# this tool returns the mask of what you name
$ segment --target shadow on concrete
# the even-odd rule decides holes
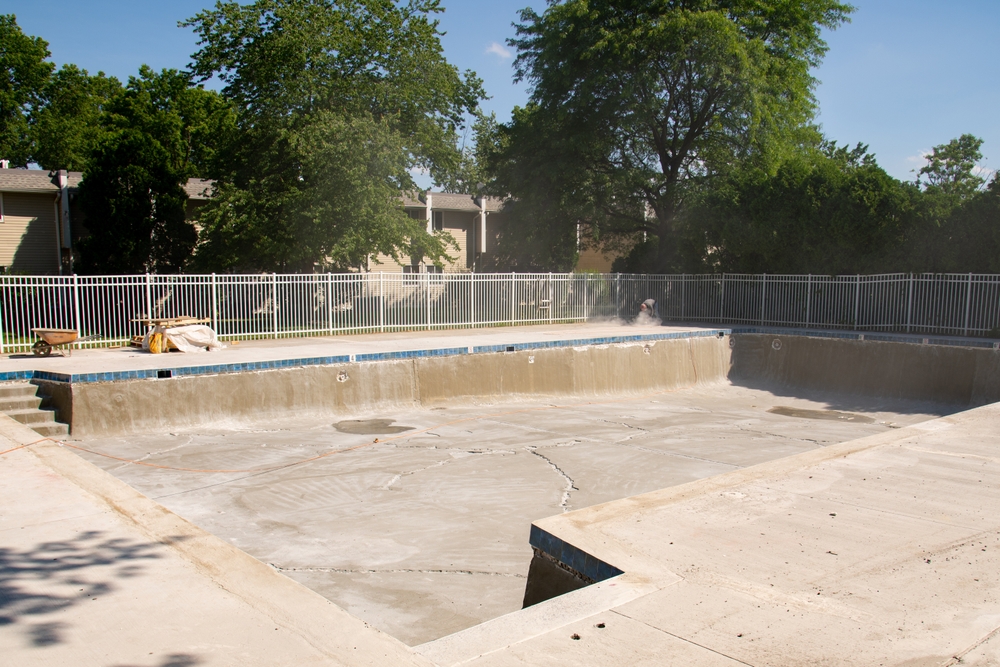
[[[116,581],[135,577],[144,571],[143,564],[160,557],[157,551],[161,548],[159,544],[107,537],[100,531],[85,531],[72,540],[44,542],[24,550],[0,546],[0,626],[8,632],[19,629],[29,646],[40,648],[63,643],[69,626],[64,620],[51,620],[53,615],[78,605],[93,604],[102,596],[116,590]],[[196,663],[175,661],[163,664],[178,666]]]
[[[189,654],[184,654],[178,653],[165,656],[157,663],[152,667],[193,667],[203,662],[199,657]],[[141,665],[134,663],[130,664],[117,664],[110,667],[150,667],[147,665]]]

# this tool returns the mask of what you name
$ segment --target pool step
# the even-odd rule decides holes
[[[31,428],[41,435],[47,437],[59,437],[68,435],[68,425],[55,421],[55,411],[41,408],[42,399],[36,395],[37,387],[29,383],[5,383],[0,385],[0,411],[17,421]]]

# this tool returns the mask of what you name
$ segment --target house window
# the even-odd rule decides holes
[[[4,209],[3,194],[4,193],[0,192],[0,223],[4,222]]]
[[[436,231],[443,231],[443,212],[437,211],[433,213],[433,229]]]
[[[409,285],[416,284],[418,281],[418,276],[420,268],[420,264],[412,264],[410,265],[404,265],[402,269],[404,276],[404,284]]]
[[[429,276],[429,281],[434,282],[441,282],[443,278],[443,271],[442,267],[436,266],[432,264],[427,264],[429,265],[425,265],[425,271]]]

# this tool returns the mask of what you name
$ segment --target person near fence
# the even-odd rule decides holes
[[[649,298],[644,301],[640,304],[639,311],[639,316],[645,316],[649,318],[658,318],[657,304],[655,299]]]

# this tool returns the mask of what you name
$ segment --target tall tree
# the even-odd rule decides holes
[[[811,117],[815,106],[811,71],[827,49],[820,30],[837,28],[853,8],[835,0],[808,0],[792,3],[781,0],[567,0],[551,3],[542,15],[524,9],[512,45],[517,47],[516,78],[531,85],[531,101],[505,129],[507,140],[493,163],[496,191],[513,195],[526,205],[539,201],[539,219],[566,227],[584,223],[592,238],[633,239],[644,234],[657,239],[655,269],[663,271],[678,266],[677,224],[688,200],[709,180],[741,161],[754,160],[773,170],[767,163]]]
[[[107,105],[122,88],[119,81],[100,72],[92,76],[87,71],[71,64],[63,66],[51,76],[42,91],[40,103],[31,116],[32,160],[45,169],[63,169],[82,171],[86,168],[90,153],[95,149],[107,130],[102,121],[102,116]]]
[[[886,261],[893,256],[913,227],[915,203],[920,194],[913,184],[896,181],[879,166],[863,144],[851,149],[828,143],[820,151],[807,151],[784,162],[773,175],[759,170],[741,170],[730,173],[687,211],[683,247],[691,261],[687,270],[747,273],[821,273],[834,274],[884,272]]]
[[[433,259],[446,255],[447,238],[429,236],[422,224],[405,215],[398,198],[402,191],[415,188],[409,170],[423,167],[438,175],[457,170],[461,157],[455,142],[456,131],[483,94],[479,80],[469,71],[463,76],[443,58],[438,23],[431,17],[441,10],[437,0],[261,0],[251,3],[221,2],[188,21],[200,37],[200,49],[193,57],[193,71],[202,78],[217,76],[226,84],[222,92],[237,108],[240,141],[235,144],[215,198],[204,210],[205,238],[196,258],[201,267],[219,270],[292,270],[360,266],[371,253],[403,254],[416,247]]]
[[[107,103],[102,119],[103,134],[88,159],[80,189],[81,209],[89,236],[79,244],[81,273],[107,273],[178,272],[183,269],[198,239],[193,223],[185,219],[187,196],[183,186],[190,176],[211,176],[234,129],[232,108],[216,93],[192,85],[188,74],[168,69],[157,73],[143,65],[138,76],[130,78],[128,85]]]
[[[50,56],[47,42],[40,38],[25,35],[17,24],[15,15],[0,15],[0,159],[10,160],[13,166],[26,167],[31,159],[31,138],[29,120],[31,111],[40,104],[43,92],[54,66],[45,60]]]
[[[933,194],[941,194],[961,200],[967,199],[983,188],[986,179],[976,172],[977,163],[982,159],[981,147],[983,140],[970,134],[964,134],[946,144],[935,146],[926,158],[927,164],[918,171],[917,183],[924,185],[926,191]]]

